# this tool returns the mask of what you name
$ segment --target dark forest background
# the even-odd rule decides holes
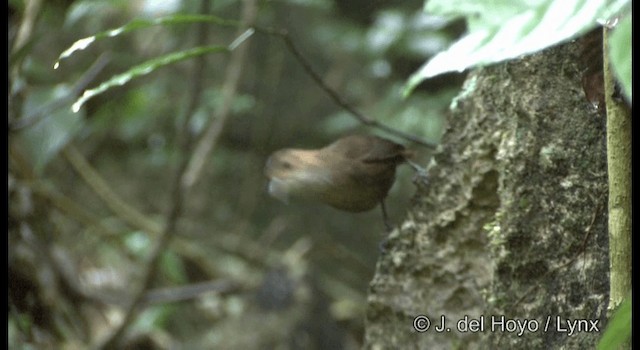
[[[152,26],[101,40],[61,61],[58,69],[52,69],[60,54],[78,40],[140,19],[148,20],[172,14],[211,14],[227,20],[241,19],[245,11],[254,11],[254,23],[260,26],[287,30],[293,43],[329,87],[360,112],[386,125],[436,143],[441,135],[444,114],[463,81],[464,74],[450,74],[426,81],[406,100],[400,95],[407,78],[429,57],[446,47],[464,31],[463,21],[448,21],[422,13],[422,1],[210,1],[208,13],[202,13],[202,1],[9,1],[9,109],[10,141],[9,198],[9,343],[58,347],[93,343],[117,323],[145,273],[144,265],[175,201],[171,185],[182,159],[188,159],[212,122],[221,128],[197,181],[181,202],[174,237],[160,259],[159,268],[152,278],[151,289],[173,287],[169,294],[185,297],[183,301],[161,301],[145,308],[128,332],[150,339],[166,338],[177,344],[219,344],[206,339],[219,336],[222,320],[239,316],[254,307],[277,310],[297,301],[300,286],[306,286],[336,327],[332,332],[313,330],[308,334],[337,333],[342,345],[356,348],[361,342],[366,295],[385,230],[379,209],[363,214],[344,213],[322,205],[306,203],[283,204],[268,196],[262,170],[268,154],[283,147],[318,148],[348,133],[376,133],[415,148],[422,164],[429,160],[429,150],[362,124],[327,95],[278,36],[256,33],[241,44],[246,51],[241,59],[231,53],[212,53],[162,67],[88,100],[75,114],[70,107],[81,92],[156,57],[202,45],[230,45],[237,37],[237,27],[209,24],[190,23]],[[400,223],[414,191],[411,168],[402,166],[387,202],[392,222]],[[235,89],[228,94],[229,70],[234,64],[241,70]],[[215,284],[193,295],[183,289],[206,282]],[[191,148],[180,147],[184,134],[191,138]],[[233,285],[225,290],[213,282]]]

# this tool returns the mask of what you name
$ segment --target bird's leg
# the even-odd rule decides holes
[[[388,217],[385,204],[384,199],[380,201],[380,206],[382,211],[383,219],[384,224],[387,230],[387,233],[379,243],[379,249],[381,253],[382,253],[386,252],[389,235],[393,229],[392,225]]]
[[[383,221],[386,228],[388,232],[392,231],[393,228],[391,223],[388,217],[384,200],[381,200],[380,203],[381,208],[383,217]]]
[[[408,159],[406,159],[407,164],[411,166],[416,172],[412,180],[415,184],[416,182],[420,181],[422,185],[428,185],[429,181],[428,180],[428,176],[427,169],[422,167]]]

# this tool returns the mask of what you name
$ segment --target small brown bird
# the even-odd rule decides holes
[[[411,152],[402,145],[380,137],[367,135],[352,135],[340,139],[319,150],[285,149],[277,151],[270,156],[266,164],[265,173],[269,180],[269,194],[285,202],[291,197],[323,202],[335,208],[351,212],[361,212],[371,210],[380,202],[386,224],[389,228],[384,201],[394,181],[396,166],[408,160]]]

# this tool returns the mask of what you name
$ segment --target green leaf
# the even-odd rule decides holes
[[[176,52],[147,61],[132,68],[123,73],[114,76],[108,80],[102,83],[97,87],[92,89],[86,90],[80,98],[79,97],[73,105],[71,109],[75,112],[79,111],[82,105],[91,98],[102,93],[115,86],[121,86],[127,83],[134,78],[148,74],[161,67],[197,56],[214,52],[227,52],[230,50],[225,46],[206,46],[202,47],[198,47],[178,52]]]
[[[39,173],[43,170],[45,166],[72,138],[82,127],[84,123],[84,115],[73,113],[67,108],[60,108],[25,130],[20,134],[20,138],[30,159],[32,160],[35,171]],[[24,107],[24,111],[23,115],[30,115],[52,101],[57,99],[64,98],[69,95],[69,88],[61,86],[54,88],[49,88],[36,90],[27,96]]]
[[[627,298],[622,302],[609,321],[607,327],[598,344],[597,349],[599,350],[618,349],[630,339],[631,335],[631,299]]]
[[[462,71],[473,66],[490,64],[532,53],[577,36],[597,26],[599,20],[616,12],[629,4],[629,0],[516,0],[466,0],[453,2],[449,0],[429,0],[424,10],[436,15],[452,17],[466,16],[469,31],[467,35],[455,43],[447,50],[438,54],[411,76],[404,90],[405,97],[423,80],[449,71]]]
[[[183,262],[178,255],[171,251],[167,251],[162,255],[160,263],[163,274],[172,282],[179,284],[186,283],[187,279],[186,275],[187,275],[185,267]]]
[[[148,253],[149,250],[152,243],[150,239],[146,234],[141,231],[133,231],[126,235],[124,240],[125,246],[132,253],[137,256],[142,256]]]
[[[239,26],[239,22],[230,20],[226,20],[215,16],[203,15],[189,15],[180,14],[152,19],[135,19],[121,27],[110,29],[76,41],[67,49],[61,53],[54,65],[54,69],[58,68],[61,60],[67,58],[77,51],[85,49],[97,40],[114,37],[136,30],[161,25],[191,24],[195,23],[206,22],[223,26]]]
[[[138,316],[133,326],[134,332],[141,333],[152,333],[166,326],[167,322],[171,320],[175,320],[175,314],[178,309],[175,305],[169,304],[165,304],[147,308]]]
[[[632,17],[630,13],[622,19],[612,32],[609,38],[609,53],[613,71],[621,85],[624,93],[629,102],[632,100],[632,50],[631,29]]]

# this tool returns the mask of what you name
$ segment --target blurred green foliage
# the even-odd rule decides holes
[[[24,149],[28,156],[33,162],[34,168],[37,173],[41,173],[47,163],[56,155],[58,151],[80,131],[83,125],[84,113],[73,113],[70,109],[64,108],[50,113],[48,117],[23,132],[21,140],[24,146]],[[69,93],[69,89],[65,86],[61,84],[53,87],[38,87],[34,88],[24,101],[22,114],[26,116],[31,116],[41,112],[49,102],[61,98]]]
[[[598,344],[597,349],[601,350],[618,349],[623,349],[627,347],[631,338],[632,333],[631,324],[631,298],[629,297],[618,306],[608,322],[607,327],[602,336]]]
[[[82,213],[69,212],[47,200],[40,218],[56,232],[36,232],[68,253],[83,281],[105,291],[132,288],[126,282],[138,273],[154,242],[153,236],[121,220],[74,170],[61,152],[69,143],[77,147],[114,192],[139,211],[161,224],[170,201],[169,186],[179,159],[191,156],[178,149],[178,132],[191,97],[193,57],[206,55],[201,103],[194,110],[188,129],[197,139],[213,120],[223,101],[224,74],[230,59],[226,49],[235,39],[242,2],[233,0],[212,2],[212,17],[197,13],[199,1],[129,1],[61,0],[43,2],[32,12],[24,1],[10,0],[10,69],[9,124],[14,125],[45,107],[62,103],[33,124],[10,132],[10,147],[36,170],[36,179],[77,204]],[[362,331],[362,316],[352,310],[363,310],[366,290],[385,231],[379,210],[354,215],[311,203],[283,204],[268,196],[262,169],[268,154],[282,147],[320,147],[347,133],[380,133],[366,128],[340,108],[319,88],[279,38],[256,32],[243,43],[249,50],[222,135],[200,181],[188,197],[179,224],[179,239],[194,241],[219,272],[208,271],[197,257],[172,249],[163,255],[155,286],[176,286],[229,276],[254,280],[255,266],[230,252],[236,239],[256,242],[264,251],[283,252],[301,238],[308,237],[314,245],[308,256],[315,278],[323,282],[344,323],[343,328],[355,335]],[[438,142],[442,131],[444,115],[464,76],[458,73],[424,83],[410,99],[401,99],[401,89],[408,75],[425,59],[447,46],[465,30],[460,21],[447,21],[421,12],[421,1],[361,1],[354,3],[324,0],[259,2],[257,26],[286,29],[300,51],[332,89],[365,114],[395,128]],[[172,329],[171,337],[198,344],[196,332],[209,332],[201,305],[153,306],[141,315],[133,328],[137,331]],[[409,167],[401,169],[387,204],[393,221],[399,223],[414,191]],[[87,85],[85,95],[73,114],[69,91],[100,57],[108,57],[108,63]],[[18,316],[10,322],[13,343],[35,325]],[[196,23],[204,20],[209,23],[207,46],[199,49],[196,44]],[[25,43],[15,44],[28,18],[33,25]],[[10,175],[27,188],[34,179],[25,182],[12,163]],[[90,224],[76,220],[79,214],[93,218]],[[417,148],[425,161],[429,153]],[[61,333],[71,335],[72,326]]]
[[[631,30],[632,16],[630,12],[621,16],[619,21],[613,30],[609,40],[609,54],[611,58],[612,68],[616,77],[621,84],[623,92],[629,102],[632,101],[632,45]]]

